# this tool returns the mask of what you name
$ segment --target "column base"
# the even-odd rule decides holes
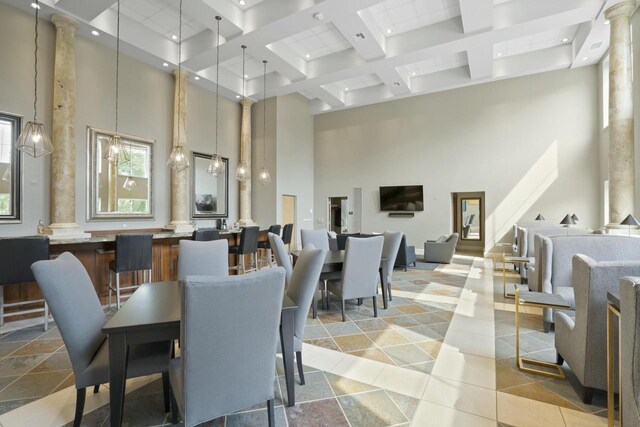
[[[84,232],[77,224],[73,223],[55,223],[46,228],[45,228],[42,234],[48,236],[50,240],[71,239],[88,239],[92,237],[90,233]]]
[[[177,222],[175,223],[171,223],[163,228],[166,230],[172,231],[175,233],[192,233],[195,229],[193,225],[189,223],[185,222]]]

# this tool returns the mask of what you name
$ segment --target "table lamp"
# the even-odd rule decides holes
[[[640,222],[631,214],[630,214],[619,224],[622,225],[628,225],[628,231],[630,237],[630,235],[631,226],[636,226],[640,225]]]
[[[537,221],[545,221],[545,217],[541,214],[538,214],[536,218],[534,219]]]
[[[569,229],[570,225],[575,225],[575,221],[571,215],[567,214],[563,219],[560,224],[563,225],[567,226],[567,235],[569,235]]]

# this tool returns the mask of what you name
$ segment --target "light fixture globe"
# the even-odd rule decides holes
[[[123,188],[128,191],[132,191],[137,188],[137,184],[133,178],[134,177],[128,176],[127,177],[123,185]]]
[[[50,154],[54,151],[51,141],[45,131],[43,124],[35,121],[28,121],[18,139],[18,144],[17,148],[23,152],[33,157],[38,157]]]
[[[248,165],[244,162],[240,162],[237,167],[236,170],[235,175],[235,179],[241,182],[246,182],[249,178],[249,174]]]
[[[224,174],[225,170],[225,164],[221,156],[215,153],[210,160],[207,170],[207,172],[215,177],[217,177]]]
[[[105,150],[103,154],[103,158],[116,166],[121,163],[126,163],[130,161],[129,153],[124,145],[120,135],[116,134],[111,137],[107,143]]]
[[[269,171],[265,168],[263,167],[260,172],[258,178],[258,179],[263,185],[267,185],[271,183],[271,179]]]
[[[175,170],[176,172],[180,172],[190,166],[187,155],[186,154],[185,147],[181,145],[177,145],[172,148],[171,153],[167,162],[167,166]]]

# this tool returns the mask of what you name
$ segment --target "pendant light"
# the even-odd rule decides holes
[[[216,117],[215,124],[215,151],[210,161],[207,171],[209,173],[216,177],[224,174],[225,170],[225,165],[223,159],[218,153],[218,139],[219,105],[219,57],[220,35],[220,26],[221,16],[216,16],[217,24],[217,34],[216,57],[216,100],[215,113]]]
[[[117,38],[116,45],[116,62],[115,85],[115,133],[109,140],[103,154],[103,158],[109,162],[117,166],[121,162],[125,163],[129,161],[129,153],[127,153],[118,131],[118,119],[119,97],[119,59],[120,37],[120,0],[117,1],[117,29],[116,33]]]
[[[247,181],[249,177],[249,169],[247,163],[241,158],[239,163],[236,169],[235,177],[238,181],[243,182]],[[242,96],[243,102],[245,99],[245,59],[246,45],[242,45],[243,52],[242,55]]]
[[[263,135],[263,152],[262,167],[258,177],[259,181],[265,186],[271,183],[270,172],[265,168],[266,150],[266,91],[266,71],[267,61],[263,60],[264,67],[263,76]]]
[[[187,154],[184,146],[181,141],[181,106],[182,88],[181,84],[182,80],[181,67],[181,56],[182,34],[182,8],[183,0],[180,0],[179,7],[179,24],[178,47],[178,73],[177,77],[178,81],[178,109],[177,132],[177,136],[172,148],[167,164],[171,168],[178,172],[180,172],[186,169],[190,166]]]
[[[33,157],[37,157],[53,153],[53,147],[49,138],[45,131],[43,124],[38,122],[37,115],[37,102],[38,88],[37,84],[38,70],[38,13],[40,8],[38,0],[35,0],[35,33],[34,66],[34,116],[33,121],[27,122],[18,139],[18,144],[17,148],[27,154]]]
[[[137,186],[137,184],[132,175],[132,156],[133,158],[132,151],[132,147],[130,143],[129,145],[129,153],[131,157],[130,156],[129,167],[129,174],[126,178],[124,183],[123,184],[123,188],[128,191],[133,191]]]

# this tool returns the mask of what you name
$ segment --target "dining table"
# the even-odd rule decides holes
[[[327,252],[320,275],[324,274],[342,271],[346,253],[346,250],[331,250]],[[388,300],[391,300],[391,293],[385,272],[389,261],[388,257],[381,257],[379,269],[380,278],[382,290],[383,304],[384,309],[388,309]],[[300,250],[291,251],[294,264],[302,251]]]
[[[142,284],[103,327],[102,331],[109,337],[109,364],[110,422],[111,426],[122,426],[127,366],[128,346],[138,344],[176,340],[180,338],[180,326],[182,310],[181,303],[181,283],[177,281],[161,282]],[[294,369],[294,329],[295,313],[299,307],[284,294],[279,331],[287,392],[288,406],[295,406]]]

